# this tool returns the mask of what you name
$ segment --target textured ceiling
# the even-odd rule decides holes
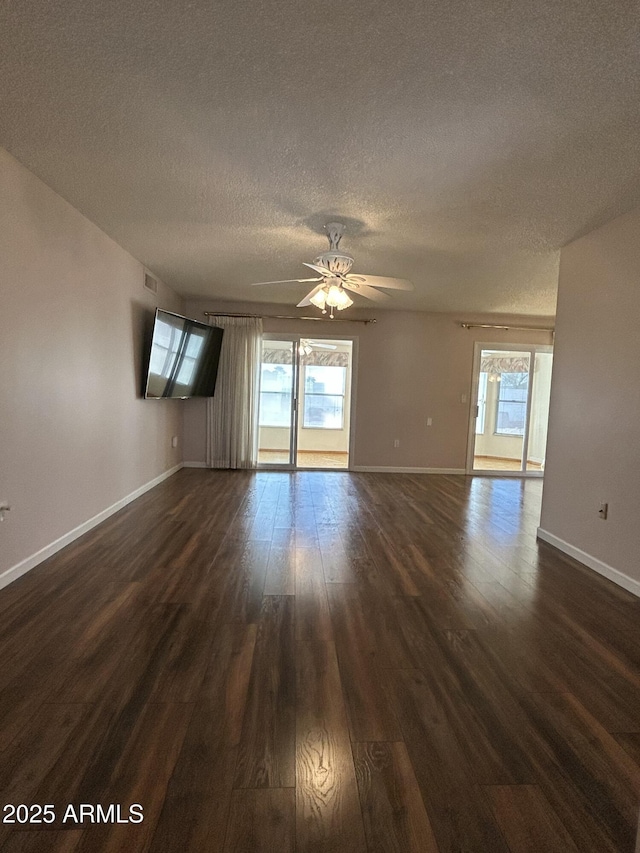
[[[303,263],[327,247],[321,225],[338,218],[350,225],[341,246],[356,255],[353,271],[410,278],[417,288],[413,294],[394,293],[392,307],[547,314],[554,313],[559,246],[640,202],[640,83],[638,3],[615,0],[430,0],[325,0],[239,0],[164,2],[160,0],[0,0],[0,144],[183,295],[292,303],[306,293],[305,285],[251,289],[251,281],[305,276]]]

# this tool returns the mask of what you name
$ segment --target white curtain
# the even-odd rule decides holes
[[[226,317],[213,315],[209,318],[210,324],[223,328],[224,332],[215,395],[209,400],[208,419],[207,462],[211,468],[253,468],[257,467],[259,390],[262,337],[262,318]]]

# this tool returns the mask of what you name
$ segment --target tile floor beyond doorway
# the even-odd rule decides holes
[[[474,456],[474,470],[489,470],[512,471],[521,471],[521,464],[520,460],[485,456]],[[538,463],[527,461],[527,471],[541,471],[543,467]]]
[[[348,454],[343,452],[315,451],[299,451],[297,455],[297,465],[301,468],[317,468],[348,469]],[[259,464],[278,464],[283,465],[288,463],[289,458],[289,454],[287,450],[266,450],[260,449],[258,457]]]

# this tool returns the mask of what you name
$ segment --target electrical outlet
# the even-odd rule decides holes
[[[606,520],[608,516],[608,503],[604,502],[600,504],[598,512],[599,517],[603,520]]]
[[[400,445],[400,441],[399,439],[395,439],[393,444],[394,448],[398,448]]]
[[[428,417],[426,423],[427,427],[431,427],[433,422],[432,418],[430,417]]]
[[[178,444],[178,436],[173,436],[171,440],[171,444],[172,448],[177,448]]]

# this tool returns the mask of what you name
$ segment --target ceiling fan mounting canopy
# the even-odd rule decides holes
[[[339,251],[339,244],[345,230],[345,226],[341,223],[335,222],[330,222],[325,227],[329,242],[330,250],[319,255],[314,259],[314,264],[325,267],[331,272],[335,274],[347,274],[350,270],[354,262],[354,258],[349,254]]]
[[[333,252],[338,250],[339,243],[345,231],[345,227],[342,223],[336,222],[330,222],[325,226],[325,230],[327,233],[330,245],[330,248]]]

